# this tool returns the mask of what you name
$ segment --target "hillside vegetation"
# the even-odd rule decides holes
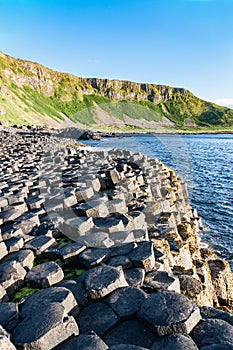
[[[184,127],[189,126],[194,128],[201,127],[225,129],[233,127],[233,110],[199,99],[189,91],[185,89],[153,84],[143,84],[126,81],[77,77],[70,74],[57,72],[35,63],[14,58],[0,52],[0,121],[8,121],[12,124],[46,124],[52,126],[58,126],[67,120],[90,127],[96,126],[103,127],[156,129],[166,127]]]

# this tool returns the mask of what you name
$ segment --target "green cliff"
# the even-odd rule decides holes
[[[19,124],[46,124],[52,126],[57,126],[73,122],[78,125],[122,128],[127,127],[152,129],[175,126],[180,127],[190,126],[195,128],[201,126],[223,128],[233,128],[233,110],[199,99],[189,91],[185,89],[153,84],[145,84],[126,81],[91,78],[82,78],[69,74],[57,72],[35,63],[14,58],[0,52],[0,121],[6,121]]]

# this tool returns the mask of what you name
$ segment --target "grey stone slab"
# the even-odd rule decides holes
[[[19,321],[18,305],[19,304],[10,302],[8,303],[4,303],[0,304],[0,325],[6,329],[8,331],[12,331],[13,328],[15,328]]]
[[[55,239],[50,237],[44,236],[40,236],[33,239],[25,245],[25,249],[29,249],[35,252],[37,255],[41,253],[56,243]]]
[[[178,293],[172,292],[163,292],[152,295],[143,301],[141,309],[138,313],[139,319],[150,327],[156,335],[161,336],[173,334],[177,333],[186,334],[190,333],[195,326],[197,325],[201,318],[199,308],[185,296]]]
[[[98,335],[93,332],[89,334],[81,334],[78,336],[76,336],[69,340],[64,342],[64,343],[57,347],[56,350],[106,350],[109,348],[108,347]]]
[[[192,333],[192,337],[195,342],[198,346],[200,348],[209,345],[229,343],[231,345],[233,345],[233,326],[226,322],[226,321],[218,319],[208,319],[199,323],[195,328]]]
[[[94,303],[87,306],[80,312],[76,318],[76,320],[80,330],[80,333],[86,333],[92,331],[96,332],[101,337],[114,327],[119,321],[119,319],[112,309],[104,303]]]
[[[57,302],[61,305],[63,305],[67,313],[71,312],[77,305],[77,302],[74,297],[71,291],[66,288],[62,287],[50,287],[52,288],[45,289],[37,292],[27,298],[25,302],[21,305],[20,310],[20,316],[24,318],[28,317],[32,314],[36,314],[38,310],[38,305],[43,305],[43,304],[47,305],[53,302]]]
[[[200,309],[201,315],[203,319],[221,319],[227,322],[233,326],[233,316],[231,313],[210,307],[202,306]]]
[[[145,270],[142,268],[130,268],[132,269],[128,269],[124,270],[124,275],[126,280],[130,287],[131,286],[138,287],[142,287],[144,282],[145,274]]]
[[[170,291],[174,291],[178,293],[180,293],[180,283],[178,277],[175,276],[165,271],[153,271],[148,273],[145,277],[143,286],[147,289],[154,292]]]
[[[138,246],[131,251],[128,256],[133,263],[135,267],[140,267],[144,268],[147,272],[152,270],[154,268],[155,264],[155,258],[154,254],[153,245],[151,242],[142,242],[138,243]]]
[[[160,338],[155,342],[151,348],[151,350],[165,350],[169,349],[180,350],[198,350],[197,346],[192,339],[192,338],[187,335],[178,334],[174,334],[174,335],[165,336]]]
[[[32,268],[33,266],[34,259],[34,255],[32,251],[27,249],[21,249],[21,250],[11,253],[4,257],[5,258],[1,261],[5,263],[6,262],[14,261],[19,263],[25,268]]]
[[[136,314],[139,310],[143,301],[144,301],[147,296],[145,292],[144,293],[141,289],[134,287],[124,287],[118,289],[114,291],[109,295],[105,298],[105,302],[112,308],[119,317],[124,318],[129,318]]]
[[[44,304],[39,306],[38,312],[32,314],[28,317],[22,320],[19,324],[14,331],[13,340],[17,347],[24,350],[34,349],[41,350],[50,350],[71,336],[78,335],[79,331],[76,322],[72,316],[68,316],[65,310],[64,306],[58,303],[53,303],[46,305]]]
[[[85,250],[86,248],[86,246],[82,244],[78,243],[68,243],[60,249],[58,251],[58,255],[62,261],[64,261],[67,265],[67,263],[72,264],[77,264],[79,254]]]
[[[96,299],[101,298],[107,295],[116,289],[122,287],[128,286],[124,276],[122,268],[116,268],[108,266],[99,266],[88,271],[88,273],[85,279],[85,285],[88,296],[92,299]]]
[[[127,256],[126,256],[120,255],[122,256],[116,256],[108,260],[107,264],[110,266],[117,267],[122,266],[123,269],[128,269],[133,267],[133,265],[132,263]]]
[[[92,267],[94,267],[107,260],[110,255],[110,250],[107,248],[95,247],[97,248],[89,248],[82,252],[81,253],[79,256],[79,261],[82,266],[86,269],[88,269]]]
[[[35,288],[46,288],[51,286],[59,282],[64,278],[64,274],[60,266],[56,263],[52,261],[48,262],[46,262],[38,265],[32,268],[27,274],[25,279],[28,285]]]
[[[26,275],[26,271],[22,266],[21,264],[13,261],[9,261],[11,262],[6,262],[2,264],[0,264],[0,284],[6,291],[9,296],[13,295],[16,290],[23,285],[25,276]]]
[[[118,326],[108,333],[103,339],[109,347],[122,344],[139,346],[145,348],[150,348],[156,339],[152,332],[147,328],[144,324],[137,320],[128,320],[123,322]]]
[[[23,248],[24,244],[24,239],[19,237],[14,237],[4,241],[5,244],[9,253],[15,252],[21,250],[19,249]]]

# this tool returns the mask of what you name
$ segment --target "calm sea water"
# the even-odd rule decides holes
[[[138,135],[120,138],[107,138],[100,141],[87,141],[89,145],[97,146],[107,148],[118,148],[130,150],[136,152],[142,152],[150,157],[157,157],[167,165],[176,169],[179,175],[183,177],[188,184],[191,204],[198,210],[199,214],[203,221],[205,228],[201,236],[202,242],[206,244],[217,252],[219,256],[229,261],[233,268],[233,134],[228,134],[206,135]]]

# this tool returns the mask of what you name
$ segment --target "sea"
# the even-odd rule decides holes
[[[198,210],[199,215],[203,221],[204,227],[200,234],[201,243],[208,246],[216,252],[218,256],[229,261],[233,270],[233,134],[205,134],[187,135],[165,134],[135,134],[122,137],[117,137],[105,138],[99,141],[95,140],[85,142],[89,145],[108,149],[117,148],[124,149],[136,152],[141,152],[152,158],[158,158],[166,165],[175,169],[178,174],[187,182],[189,191],[189,199],[192,206]]]

